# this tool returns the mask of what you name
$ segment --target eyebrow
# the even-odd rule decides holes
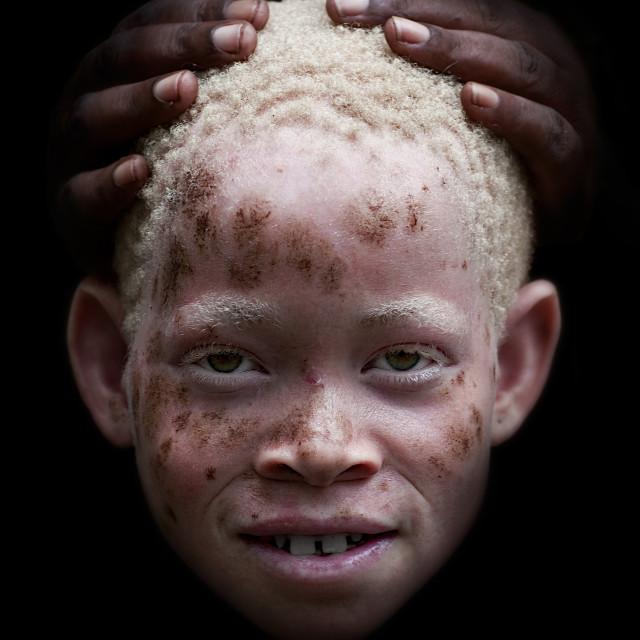
[[[469,332],[469,324],[465,315],[452,303],[428,296],[418,296],[411,298],[391,301],[368,311],[363,315],[360,321],[361,326],[365,328],[384,327],[409,322],[416,324],[420,327],[425,326],[445,334],[465,337]]]
[[[422,327],[428,327],[443,334],[463,337],[469,334],[469,325],[465,315],[452,303],[429,296],[418,296],[412,298],[390,301],[365,311],[359,318],[359,325],[364,328],[386,327],[408,323]],[[231,296],[206,296],[201,299],[183,306],[176,313],[174,317],[175,331],[190,330],[204,331],[222,325],[246,328],[261,324],[268,324],[275,327],[281,327],[280,316],[276,307],[268,303]]]
[[[174,324],[177,330],[207,330],[223,324],[239,327],[246,327],[266,323],[277,327],[280,326],[279,316],[276,308],[267,303],[230,296],[220,296],[210,297],[206,296],[194,302],[183,306],[174,315]]]

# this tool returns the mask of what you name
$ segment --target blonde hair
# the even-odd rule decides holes
[[[192,108],[170,126],[157,128],[140,145],[152,167],[152,176],[142,191],[140,201],[123,223],[116,250],[115,266],[128,315],[125,326],[132,333],[140,318],[139,304],[153,256],[168,249],[166,242],[179,204],[196,207],[204,189],[211,195],[216,177],[233,170],[221,164],[216,149],[226,149],[240,137],[246,140],[266,136],[285,127],[297,127],[299,131],[323,132],[354,142],[373,132],[398,140],[428,140],[425,153],[435,153],[446,162],[456,179],[453,195],[460,206],[471,255],[490,300],[498,335],[517,290],[527,278],[532,250],[531,201],[526,178],[518,159],[506,142],[466,117],[459,100],[460,83],[451,76],[438,74],[404,60],[389,50],[381,28],[360,29],[334,25],[325,13],[324,0],[284,0],[270,5],[270,22],[260,34],[256,51],[248,61],[199,74],[199,96]]]

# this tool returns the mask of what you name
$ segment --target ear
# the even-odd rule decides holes
[[[527,284],[520,289],[517,299],[507,316],[505,337],[498,349],[498,376],[493,421],[492,444],[497,445],[511,437],[520,427],[540,397],[548,378],[560,333],[561,317],[557,291],[553,284],[544,280],[537,280]]]
[[[97,425],[105,437],[116,446],[127,447],[133,444],[129,418],[129,409],[122,381],[123,371],[127,353],[127,346],[120,329],[124,314],[120,298],[114,285],[94,277],[87,277],[78,285],[71,304],[67,330],[67,344],[73,373],[81,396]]]

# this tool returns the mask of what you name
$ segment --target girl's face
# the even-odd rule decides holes
[[[458,214],[448,191],[460,187],[438,162],[425,162],[424,149],[408,146],[375,157],[346,148],[321,166],[309,159],[308,149],[274,146],[268,156],[255,152],[251,169],[214,190],[203,189],[190,211],[176,211],[185,221],[180,233],[173,236],[148,286],[148,311],[132,345],[128,379],[140,476],[154,517],[172,546],[211,588],[259,626],[280,637],[355,637],[372,631],[404,604],[447,560],[471,525],[482,500],[489,460],[495,389],[496,346],[485,297],[458,228]]]

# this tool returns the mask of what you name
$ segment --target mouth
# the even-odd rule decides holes
[[[335,533],[337,534],[311,535],[287,534],[277,534],[269,536],[261,536],[257,538],[260,542],[268,544],[280,550],[295,556],[325,556],[341,554],[363,545],[370,540],[387,534],[384,533],[373,535],[362,533]]]

